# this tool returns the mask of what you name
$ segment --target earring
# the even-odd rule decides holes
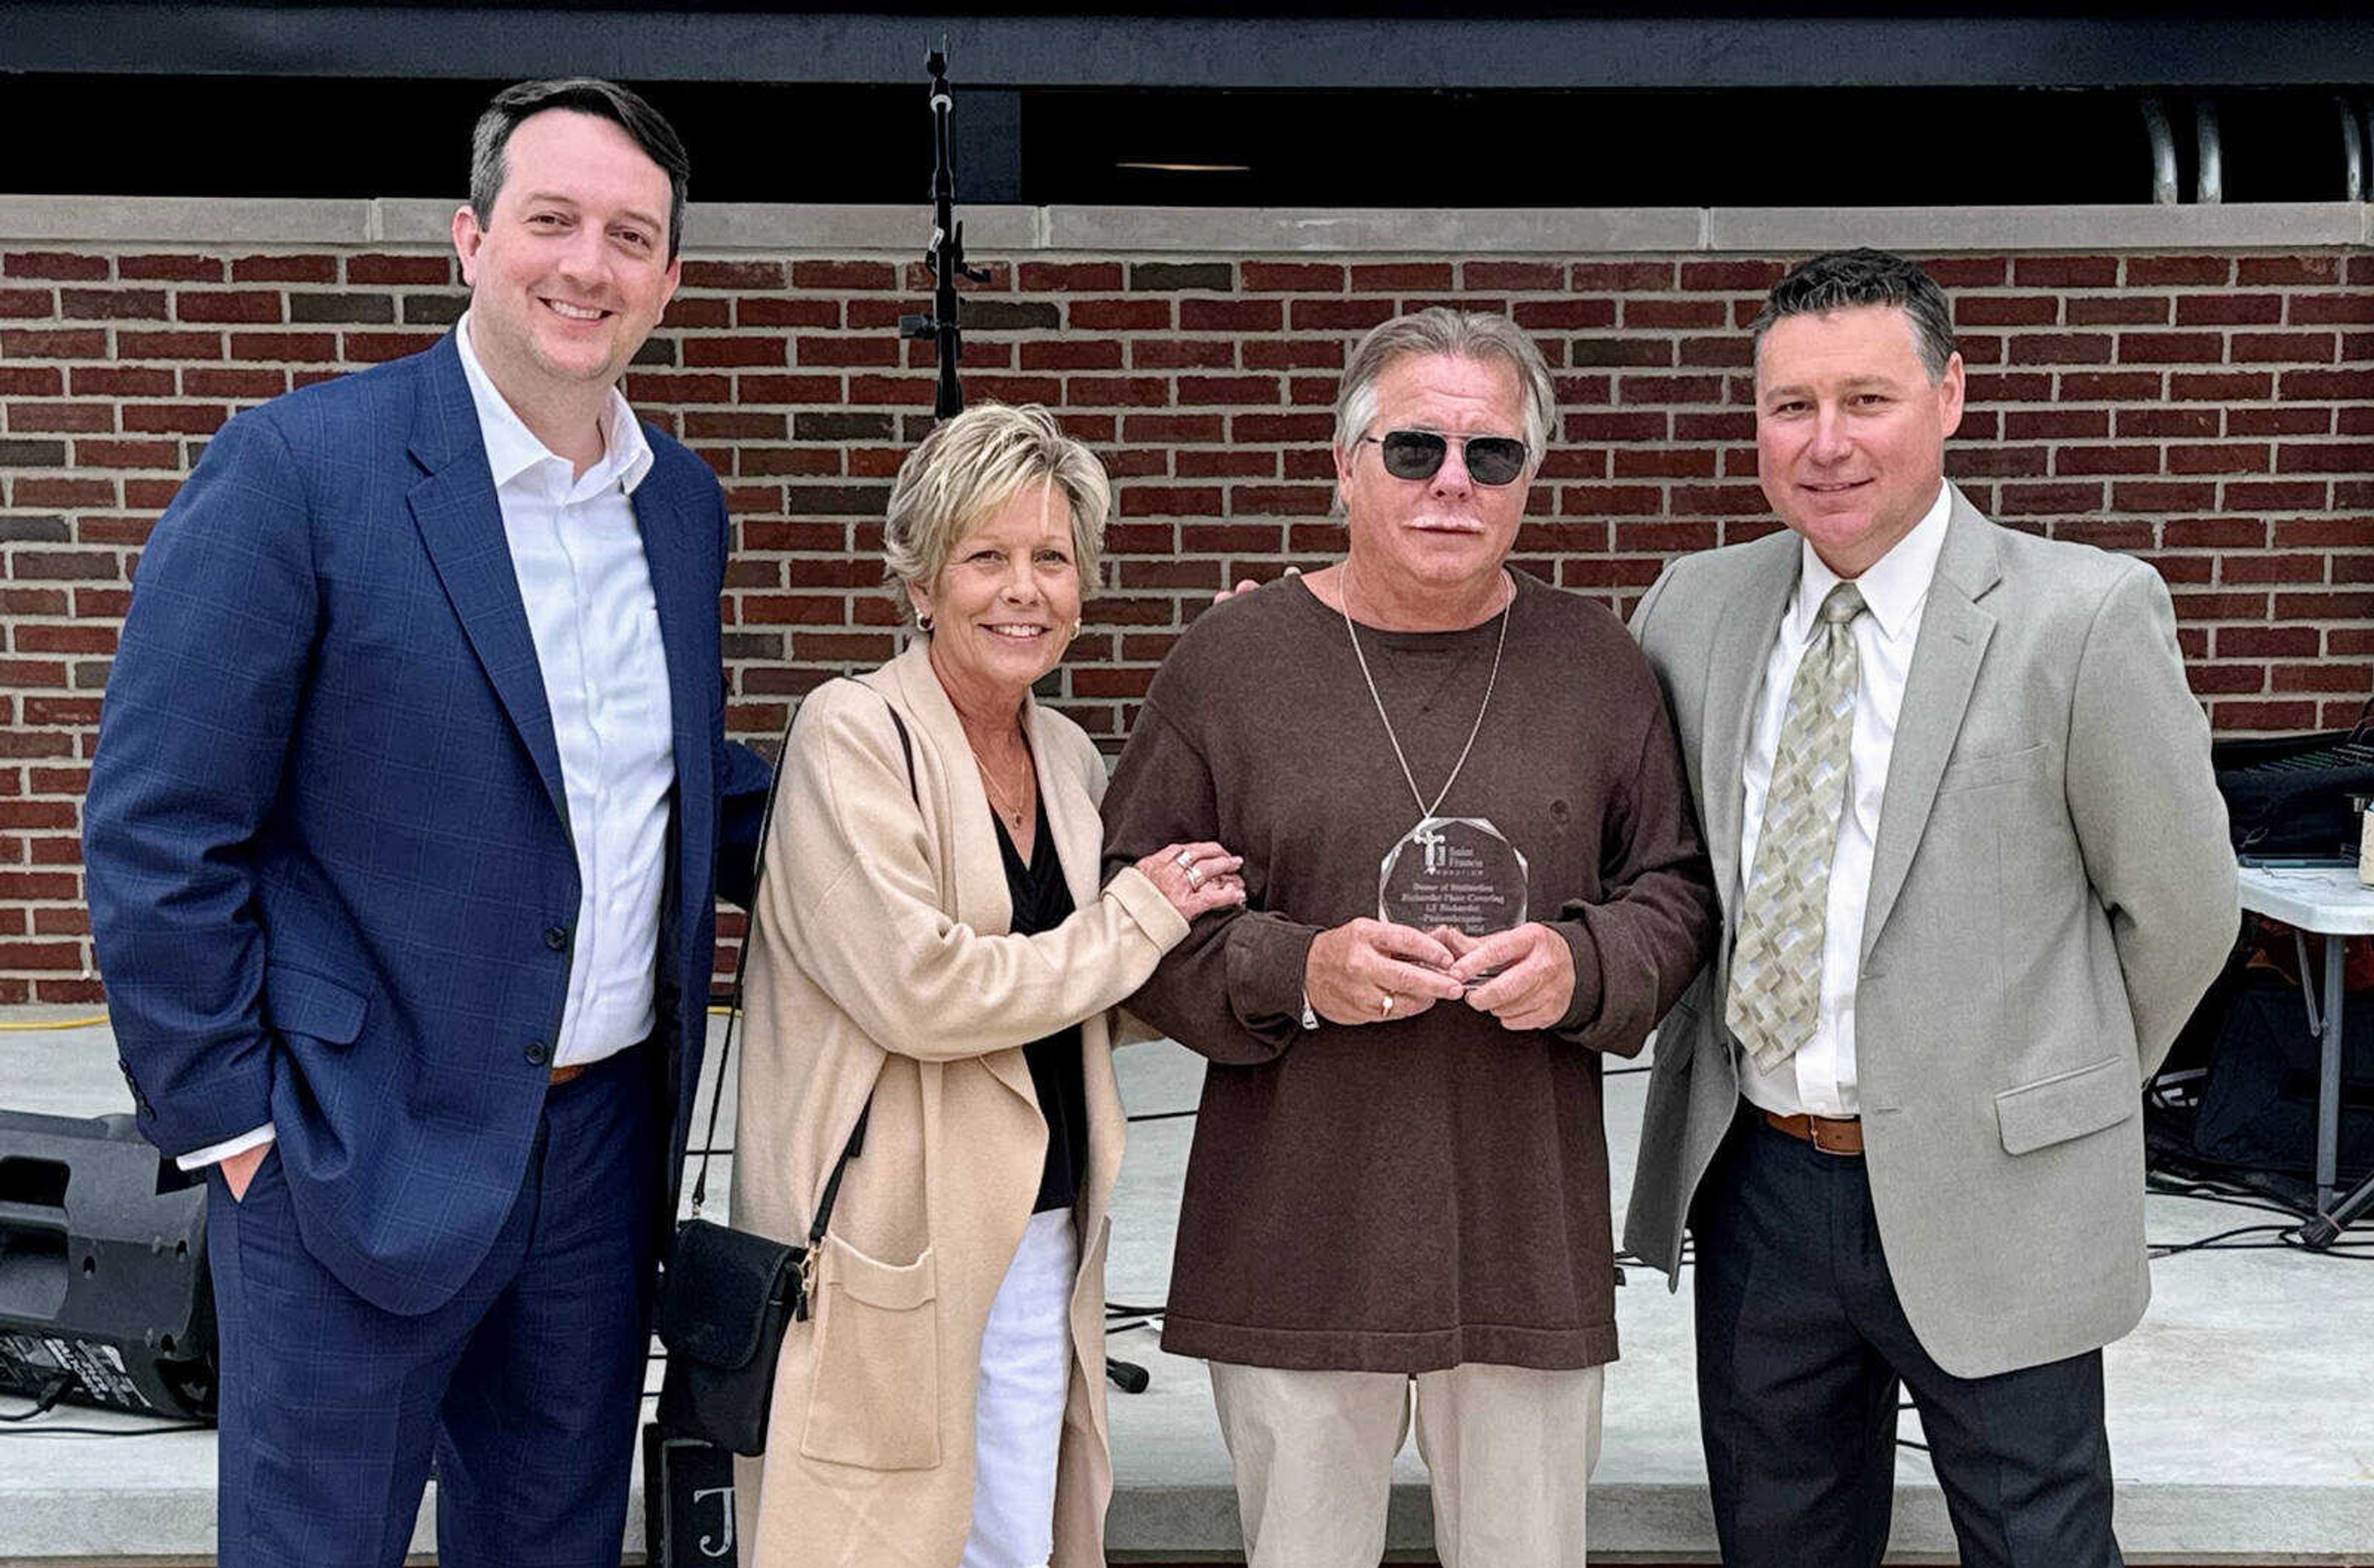
[[[1075,619],[1071,625],[1070,630],[1065,641],[1075,640],[1080,633],[1082,626],[1082,621]]]
[[[918,611],[916,616],[916,622],[919,631],[928,634],[934,630],[934,618],[929,613]]]

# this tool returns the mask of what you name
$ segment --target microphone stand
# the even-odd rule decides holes
[[[2303,1226],[2300,1233],[2303,1245],[2311,1249],[2320,1250],[2332,1246],[2350,1226],[2374,1204],[2374,1175],[2369,1175],[2356,1189],[2345,1197],[2328,1212],[2321,1212]]]
[[[925,64],[932,81],[929,101],[934,127],[934,166],[933,177],[934,229],[924,260],[934,279],[933,310],[928,314],[903,314],[899,323],[901,339],[930,339],[934,345],[937,370],[934,417],[944,420],[961,412],[964,404],[958,371],[961,350],[959,281],[988,282],[990,271],[969,265],[964,259],[963,224],[954,217],[954,183],[951,147],[952,93],[947,79],[945,50],[933,50]],[[1105,1370],[1110,1380],[1125,1392],[1137,1393],[1148,1387],[1148,1373],[1140,1365],[1107,1357]]]
[[[934,343],[938,375],[934,406],[935,418],[945,419],[963,411],[963,397],[957,372],[961,352],[958,280],[986,282],[992,275],[987,270],[968,265],[964,259],[963,224],[954,218],[954,183],[951,147],[952,93],[947,79],[945,48],[929,53],[926,68],[931,77],[929,104],[934,126],[935,159],[933,180],[934,231],[923,260],[934,278],[933,309],[930,314],[903,314],[899,323],[901,339],[929,339]]]

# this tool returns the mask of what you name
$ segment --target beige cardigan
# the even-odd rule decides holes
[[[848,1166],[817,1272],[816,1314],[785,1336],[764,1456],[737,1469],[743,1562],[764,1568],[950,1568],[959,1558],[971,1515],[975,1375],[983,1325],[1037,1195],[1047,1134],[1021,1047],[1079,1021],[1089,1127],[1088,1169],[1077,1212],[1081,1260],[1070,1304],[1075,1357],[1060,1450],[1053,1564],[1103,1564],[1103,1520],[1111,1485],[1104,1395],[1103,1276],[1110,1199],[1124,1128],[1111,1060],[1108,1012],[1139,987],[1188,926],[1148,879],[1126,869],[1099,895],[1101,760],[1076,725],[1031,703],[1025,713],[1046,811],[1078,912],[1051,932],[1016,938],[995,829],[968,742],[920,644],[859,682],[829,682],[804,703],[782,763],[747,965],[732,1207],[734,1223],[786,1240],[805,1238],[821,1188],[871,1091],[873,1106],[862,1155]],[[919,808],[886,700],[906,719]]]

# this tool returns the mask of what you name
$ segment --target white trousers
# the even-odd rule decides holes
[[[1598,1457],[1604,1368],[1556,1372],[1475,1363],[1416,1375],[1277,1369],[1209,1363],[1219,1422],[1234,1469],[1248,1563],[1253,1568],[1374,1568],[1384,1550],[1393,1460],[1408,1433],[1414,1393],[1418,1445],[1431,1481],[1436,1551],[1445,1568],[1584,1568],[1586,1482]]]
[[[975,1472],[972,1519],[960,1568],[1043,1568],[1052,1554],[1057,1463],[1073,1353],[1069,1313],[1079,1253],[1071,1211],[1052,1210],[1033,1215],[991,1307],[981,1345],[976,1391]]]

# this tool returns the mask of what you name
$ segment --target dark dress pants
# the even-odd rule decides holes
[[[1899,1387],[1909,1387],[1920,1411],[1965,1568],[2119,1568],[2099,1352],[1978,1379],[1947,1375],[1924,1352],[1903,1314],[1881,1246],[1863,1157],[1830,1155],[1773,1129],[1745,1104],[1692,1208],[1696,1249],[1695,1304],[1702,1432],[1722,1562],[1731,1568],[1863,1568],[1881,1562],[1891,1521]]]
[[[438,1553],[446,1568],[615,1568],[620,1557],[646,1353],[659,1129],[646,1048],[618,1054],[549,1093],[516,1201],[480,1267],[448,1303],[417,1316],[389,1314],[357,1296],[311,1256],[299,1235],[277,1149],[266,1153],[241,1202],[231,1201],[218,1171],[210,1176],[208,1244],[218,1318],[223,1376],[218,1445],[218,1561],[223,1568],[389,1568],[404,1561],[433,1456],[439,1482]]]

